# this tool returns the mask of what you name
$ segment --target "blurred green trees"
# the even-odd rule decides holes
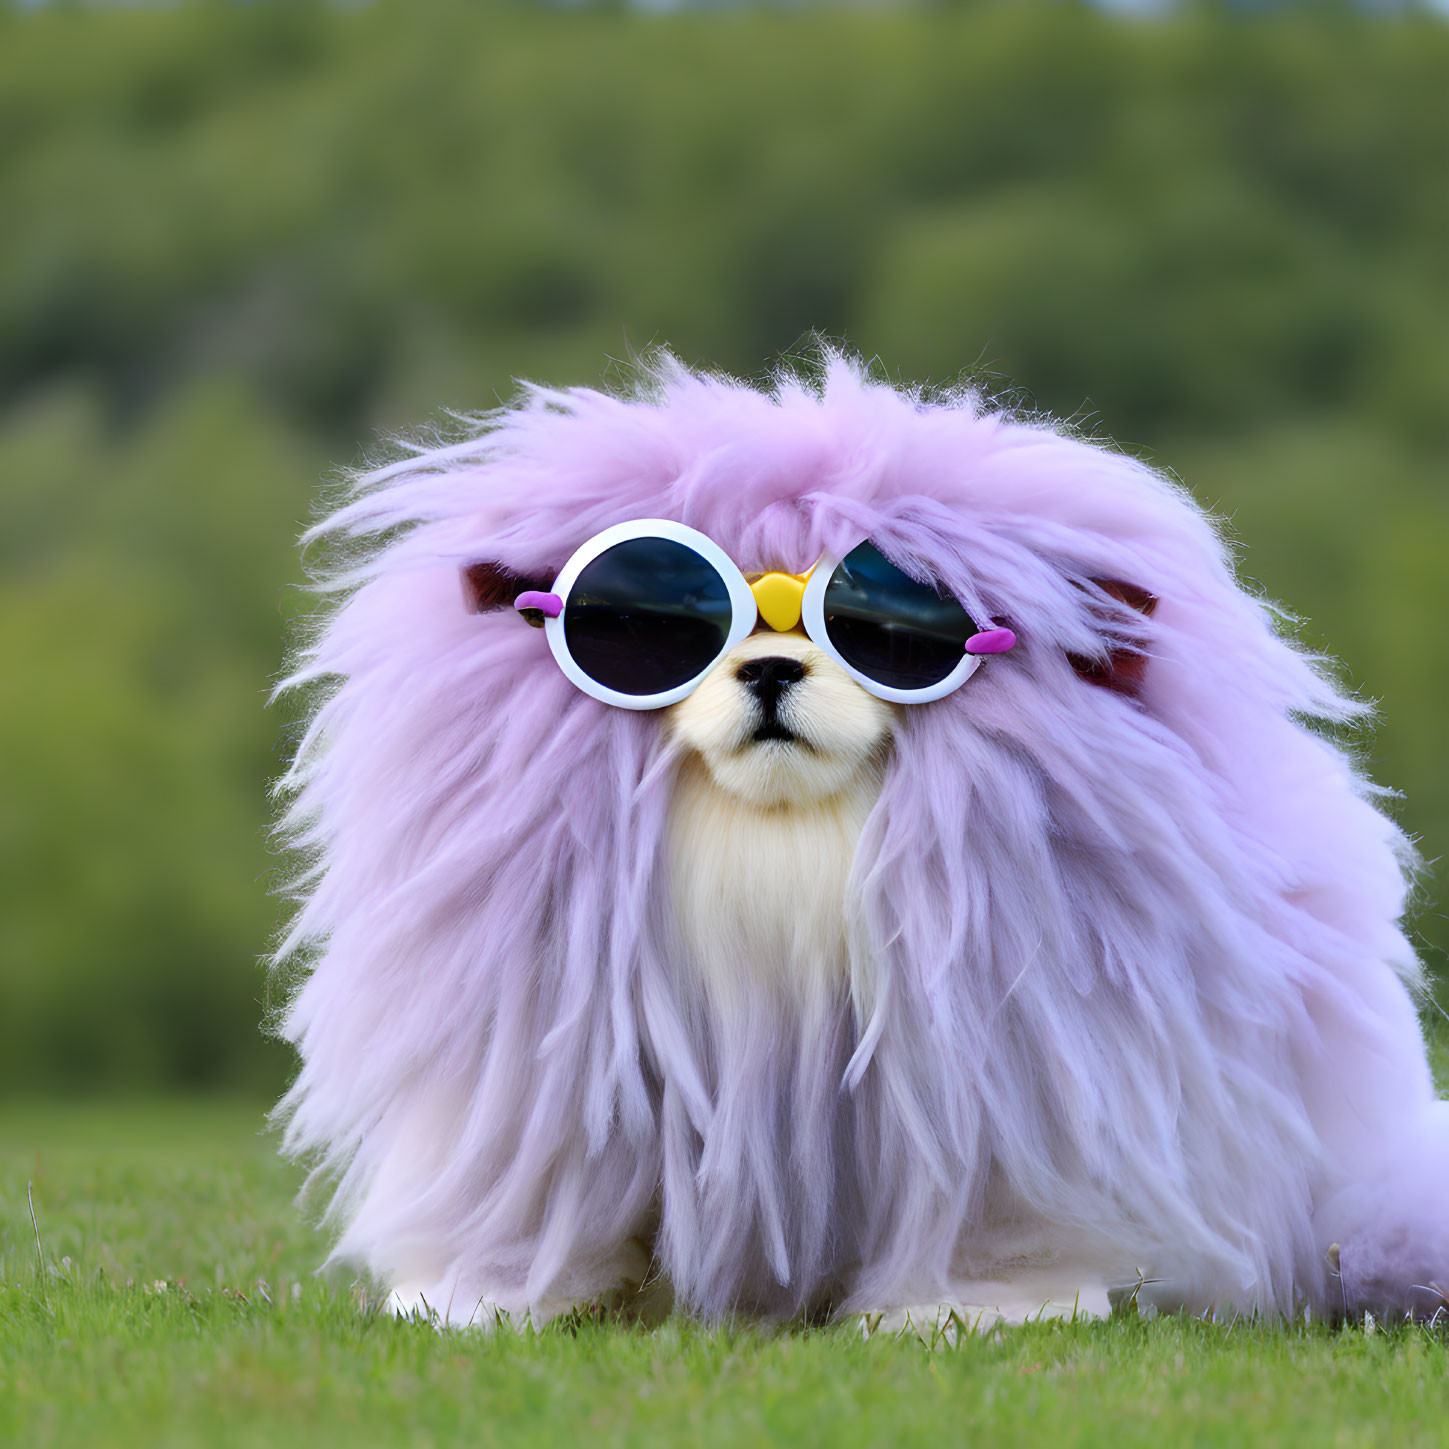
[[[515,376],[589,383],[650,342],[752,376],[814,328],[852,344],[894,377],[942,383],[969,369],[1170,468],[1231,520],[1246,576],[1305,617],[1304,640],[1345,659],[1350,680],[1384,707],[1369,763],[1432,860],[1449,845],[1449,781],[1441,721],[1449,704],[1449,28],[1428,18],[1296,13],[1236,20],[1215,7],[1139,23],[1068,5],[973,3],[939,10],[649,15],[430,0],[338,7],[291,3],[0,13],[0,1012],[0,1086],[278,1082],[286,1057],[256,1033],[267,985],[257,963],[274,925],[265,787],[285,752],[283,722],[262,707],[281,662],[286,617],[308,609],[292,544],[328,468],[447,407],[480,410],[510,395]],[[1432,905],[1416,923],[1437,962],[1449,931]]]

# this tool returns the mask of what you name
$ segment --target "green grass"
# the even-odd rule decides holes
[[[1449,1347],[1424,1330],[1333,1333],[1321,1327],[1224,1325],[1168,1320],[1032,1326],[931,1351],[915,1342],[858,1339],[849,1329],[793,1333],[707,1332],[674,1322],[657,1331],[588,1322],[523,1337],[444,1333],[375,1316],[349,1279],[313,1277],[322,1244],[292,1205],[299,1175],[276,1160],[258,1109],[234,1103],[168,1103],[0,1108],[0,1445],[292,1446],[303,1445],[810,1444],[1146,1445],[1269,1443],[1357,1444],[1442,1442],[1449,1431]],[[44,1270],[40,1273],[26,1187],[32,1185]]]

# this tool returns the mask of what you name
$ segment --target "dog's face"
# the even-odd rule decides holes
[[[783,807],[813,803],[841,793],[871,774],[888,745],[897,719],[894,707],[867,692],[802,632],[775,632],[764,625],[721,658],[698,688],[669,711],[668,727],[676,741],[699,755],[717,788],[755,807]]]

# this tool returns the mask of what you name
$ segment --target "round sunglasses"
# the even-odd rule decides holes
[[[807,576],[765,572],[749,581],[719,545],[692,528],[667,520],[641,519],[616,525],[591,538],[570,557],[548,591],[526,590],[514,598],[514,608],[541,613],[548,642],[561,671],[581,690],[606,703],[635,710],[662,708],[683,699],[699,685],[720,657],[753,632],[760,618],[780,633],[802,626],[808,637],[867,691],[890,702],[917,703],[937,700],[965,683],[988,654],[1005,652],[1017,642],[1010,629],[978,627],[955,598],[903,573],[867,539],[838,559],[824,556]]]

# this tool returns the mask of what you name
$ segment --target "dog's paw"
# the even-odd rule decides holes
[[[1043,1298],[1023,1296],[1003,1296],[994,1302],[954,1301],[901,1307],[881,1312],[859,1314],[859,1326],[864,1339],[880,1335],[898,1338],[914,1338],[930,1347],[954,1345],[962,1332],[984,1334],[1002,1326],[1058,1320],[1074,1321],[1108,1318],[1112,1309],[1104,1290],[1083,1289],[1069,1298]]]
[[[526,1314],[522,1323],[516,1324],[508,1311],[492,1300],[482,1299],[467,1305],[460,1305],[455,1298],[447,1299],[422,1289],[400,1288],[389,1291],[383,1309],[394,1317],[407,1321],[429,1324],[435,1328],[474,1328],[490,1333],[500,1328],[524,1328],[528,1322]]]
[[[538,1330],[551,1320],[579,1306],[569,1302],[552,1302],[527,1305],[510,1305],[488,1297],[468,1298],[404,1286],[389,1291],[383,1309],[396,1318],[430,1325],[437,1329],[470,1329],[490,1334],[503,1329],[523,1333],[531,1329]]]
[[[886,1311],[858,1315],[862,1338],[868,1339],[878,1336],[918,1340],[930,1347],[954,1345],[961,1331],[985,1333],[1003,1320],[999,1309],[982,1305],[937,1303],[907,1306]]]

